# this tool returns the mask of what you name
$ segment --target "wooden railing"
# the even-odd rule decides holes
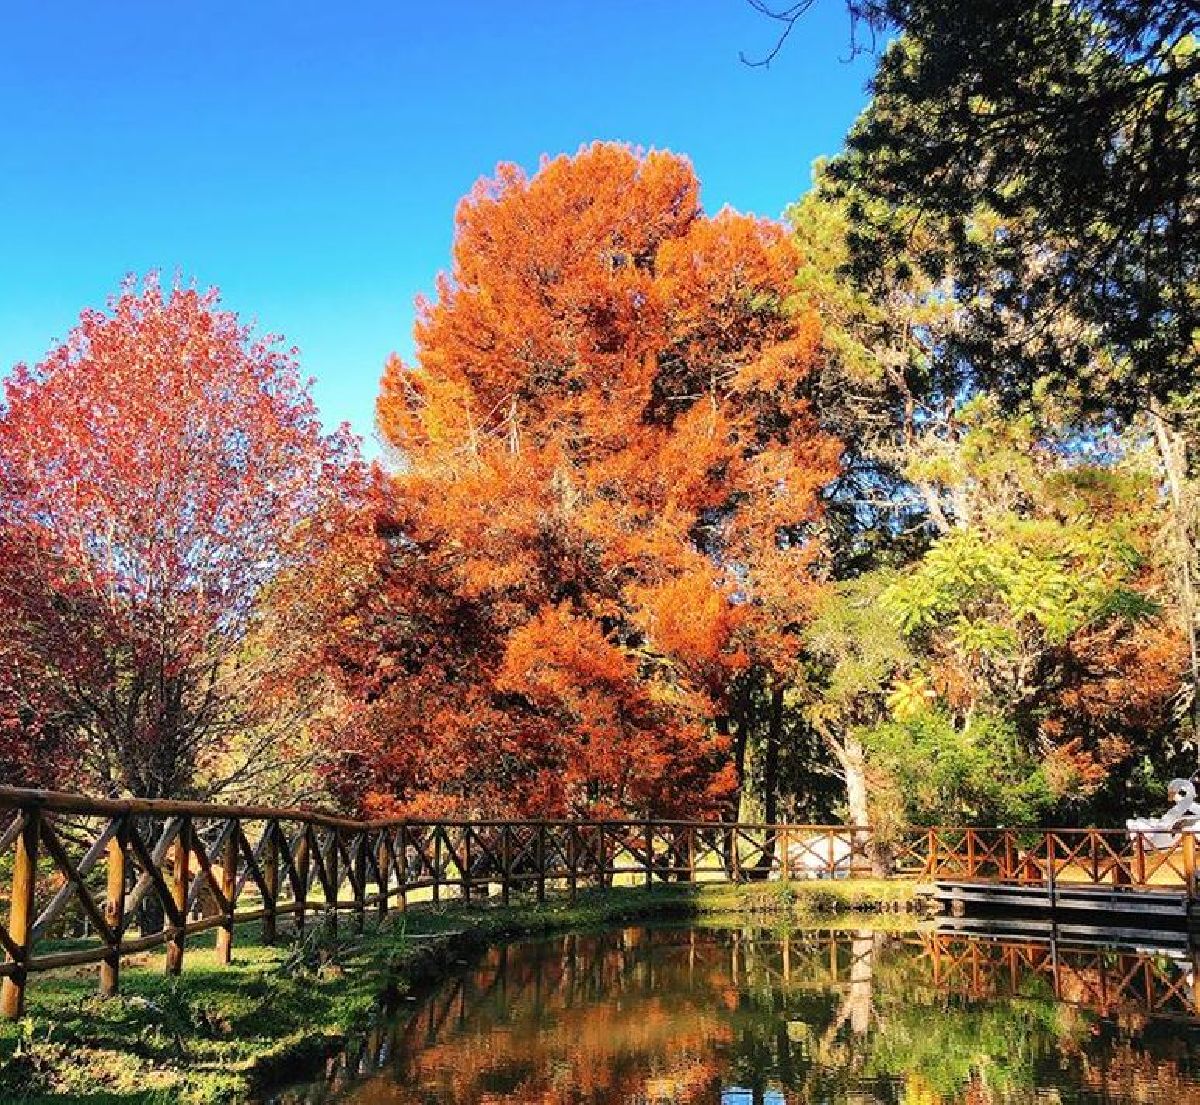
[[[932,878],[982,880],[1020,884],[1072,884],[1125,886],[1147,889],[1191,889],[1195,887],[1197,866],[1196,836],[1183,832],[1164,847],[1152,847],[1145,836],[1112,829],[1033,829],[935,828],[927,830],[927,872]]]
[[[300,933],[315,914],[335,929],[342,914],[361,932],[369,910],[381,918],[414,902],[533,894],[540,902],[552,891],[573,895],[579,887],[791,877],[840,877],[883,868],[895,877],[956,877],[1033,882],[1058,879],[1148,886],[1193,885],[1194,839],[1153,854],[1123,835],[1094,830],[1015,831],[976,829],[907,829],[875,841],[867,829],[853,826],[761,825],[679,821],[358,821],[301,810],[149,800],[100,800],[60,793],[0,787],[0,895],[7,891],[8,922],[0,931],[5,960],[0,966],[0,1016],[21,1016],[28,978],[38,971],[98,963],[102,995],[117,994],[122,957],[165,945],[167,972],[181,972],[187,938],[215,928],[218,960],[229,963],[236,924],[261,920],[264,941],[273,942],[285,918]]]

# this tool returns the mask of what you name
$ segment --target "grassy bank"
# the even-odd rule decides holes
[[[413,908],[353,937],[343,917],[341,941],[334,941],[315,924],[303,941],[284,939],[272,948],[258,942],[258,925],[238,929],[232,966],[217,965],[211,939],[189,946],[182,979],[165,979],[161,954],[132,958],[123,971],[121,998],[101,1002],[97,997],[95,968],[58,972],[32,981],[26,1020],[0,1027],[0,1100],[33,1103],[75,1101],[99,1105],[204,1104],[245,1100],[257,1088],[296,1074],[346,1036],[367,1026],[382,990],[390,984],[402,990],[436,974],[451,961],[488,942],[521,935],[600,926],[624,920],[674,917],[787,925],[829,914],[900,909],[912,900],[912,884],[874,880],[784,884],[680,886],[580,894],[575,904],[519,902],[509,907],[449,905]]]

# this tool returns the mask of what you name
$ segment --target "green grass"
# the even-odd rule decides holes
[[[672,916],[701,918],[716,924],[734,920],[786,926],[848,911],[898,908],[914,898],[911,883],[850,879],[844,882],[721,884],[581,892],[573,905],[556,898],[541,906],[525,899],[510,906],[449,904],[416,907],[369,926],[363,936],[352,936],[348,918],[340,919],[341,941],[330,941],[313,922],[303,944],[289,934],[272,948],[258,942],[258,924],[241,926],[235,934],[233,965],[217,965],[211,934],[188,945],[182,979],[166,979],[161,954],[134,957],[122,968],[122,996],[105,1002],[96,997],[97,975],[94,966],[33,977],[28,990],[28,1015],[23,1022],[0,1024],[0,1100],[34,1104],[70,1101],[101,1105],[212,1105],[246,1100],[259,1088],[299,1074],[347,1036],[366,1028],[377,1011],[379,995],[389,983],[403,989],[441,972],[449,961],[489,942],[520,935],[594,927],[625,920]]]

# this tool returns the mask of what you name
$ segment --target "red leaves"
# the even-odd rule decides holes
[[[87,310],[70,336],[33,369],[21,365],[7,382],[0,418],[0,494],[6,538],[16,555],[0,569],[0,598],[15,628],[4,638],[28,684],[53,703],[86,753],[96,785],[154,794],[189,789],[238,725],[248,724],[249,661],[239,653],[256,616],[256,602],[272,579],[315,536],[305,530],[350,445],[345,436],[326,440],[294,355],[272,339],[255,339],[233,314],[219,309],[216,294],[179,286],[164,291],[152,277],[141,288],[128,284],[106,312]]]

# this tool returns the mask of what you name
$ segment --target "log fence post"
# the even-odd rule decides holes
[[[653,821],[648,818],[645,823],[644,834],[645,862],[645,888],[651,888],[653,883]]]
[[[1048,881],[1050,904],[1052,909],[1056,908],[1057,902],[1057,879],[1055,849],[1055,840],[1053,832],[1045,835],[1047,859]]]
[[[267,821],[264,831],[267,835],[262,861],[262,871],[265,887],[264,913],[262,927],[262,941],[268,946],[274,944],[278,938],[279,855],[279,839],[282,831],[277,821]]]
[[[461,851],[459,855],[461,888],[461,896],[464,903],[469,903],[471,896],[471,831],[470,826],[464,824],[461,845]]]
[[[367,830],[359,829],[354,834],[353,871],[348,873],[351,877],[354,912],[354,932],[360,936],[365,930],[367,861]]]
[[[567,831],[566,846],[566,854],[568,873],[568,892],[570,904],[574,904],[576,900],[577,888],[577,854],[576,827],[574,823],[569,823],[566,827]]]
[[[295,928],[297,936],[302,936],[305,927],[308,893],[311,877],[311,855],[314,842],[311,822],[305,822],[293,859],[295,863],[297,876],[300,884],[296,895]]]
[[[546,823],[542,821],[537,823],[537,831],[535,855],[535,860],[537,871],[537,900],[541,905],[546,899]]]
[[[389,828],[380,829],[376,848],[375,857],[379,896],[377,904],[377,912],[379,923],[385,921],[390,910],[390,891],[391,867],[388,840]]]
[[[397,869],[399,907],[402,913],[407,910],[408,880],[408,830],[407,823],[400,824],[397,834],[395,862]]]
[[[438,827],[434,826],[432,830],[433,834],[433,861],[432,884],[432,899],[435,904],[440,901],[440,887],[443,861],[442,854],[442,833]]]
[[[15,966],[13,973],[4,979],[0,991],[0,1016],[10,1020],[17,1020],[24,1014],[26,985],[28,976],[27,964],[32,951],[32,927],[34,923],[36,874],[40,839],[41,811],[38,806],[29,806],[22,811],[22,827],[17,837],[12,878],[8,930],[10,940],[13,946],[11,958]]]
[[[510,903],[511,889],[511,826],[506,822],[501,827],[501,888],[502,902],[506,906]]]
[[[186,815],[180,819],[179,829],[175,841],[174,859],[170,889],[171,898],[178,917],[172,918],[172,926],[166,949],[166,971],[168,975],[177,977],[182,971],[186,935],[187,905],[189,882],[189,860],[192,844],[192,819]]]
[[[1193,831],[1186,830],[1181,834],[1182,848],[1182,854],[1185,883],[1189,900],[1194,896],[1196,881],[1196,837]]]
[[[216,948],[218,961],[222,966],[231,964],[234,929],[234,917],[236,910],[237,871],[239,826],[235,820],[231,825],[224,847],[221,875],[221,892],[224,899],[222,923],[218,930]],[[264,830],[269,834],[272,828],[269,821]]]
[[[106,895],[104,907],[104,918],[112,938],[106,941],[106,957],[101,963],[99,988],[101,997],[107,998],[116,997],[119,991],[120,950],[124,919],[124,910],[126,875],[126,853],[128,830],[128,816],[118,814],[114,832],[106,847]]]
[[[330,835],[331,843],[326,864],[326,872],[328,880],[328,889],[325,916],[332,937],[336,939],[338,927],[338,911],[341,875],[339,854],[341,841],[340,829],[335,826],[331,830]]]

